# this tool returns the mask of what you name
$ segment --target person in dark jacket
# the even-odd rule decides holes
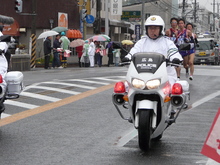
[[[59,40],[61,36],[60,35],[56,35],[56,37],[53,43],[53,56],[54,54],[52,65],[53,68],[58,67],[60,67],[61,63],[60,65],[59,51],[58,53],[57,48],[61,48],[61,44]]]
[[[113,65],[113,54],[114,48],[113,47],[113,43],[110,43],[108,50],[108,68],[112,63]]]
[[[44,42],[44,52],[45,60],[45,64],[44,68],[47,69],[51,67],[49,67],[50,55],[51,55],[51,51],[53,48],[51,46],[51,41],[52,37],[50,36],[48,36]]]

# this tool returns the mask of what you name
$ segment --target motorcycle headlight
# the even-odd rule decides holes
[[[139,79],[133,79],[132,82],[132,86],[138,89],[144,89],[145,87],[145,82]]]
[[[155,79],[153,80],[147,81],[146,85],[147,89],[155,89],[159,87],[160,85],[161,84],[159,79]]]

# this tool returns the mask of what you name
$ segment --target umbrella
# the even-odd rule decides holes
[[[84,45],[85,41],[81,39],[75,39],[77,40],[72,40],[74,41],[70,42],[69,46],[72,47],[76,47]]]
[[[108,40],[110,41],[111,39],[108,35],[102,34],[100,35],[102,36]]]
[[[134,43],[130,40],[124,40],[121,42],[124,46],[125,44],[128,45],[133,45]]]
[[[65,27],[56,27],[51,30],[54,31],[59,32],[57,33],[63,32],[69,30]]]
[[[109,42],[110,40],[109,39],[104,37],[105,36],[100,35],[96,35],[92,37],[93,41],[98,41]]]
[[[50,31],[46,31],[40,34],[37,39],[40,39],[45,38],[49,36],[53,36],[59,34],[59,33],[51,30]]]

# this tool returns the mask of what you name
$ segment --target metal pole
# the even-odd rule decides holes
[[[108,13],[109,9],[109,0],[105,0],[105,34],[108,35],[109,35],[109,11]]]
[[[213,0],[213,30],[215,33],[215,0]]]
[[[87,30],[86,24],[86,20],[83,20],[83,39],[86,40]],[[83,4],[82,9],[86,9],[86,5],[87,3],[86,2],[88,1],[84,0]]]
[[[144,29],[145,15],[145,0],[142,0],[142,11],[141,16],[142,14],[141,28],[142,26],[141,30],[141,34],[144,35]]]
[[[197,4],[196,0],[194,2],[194,21],[196,24],[196,9],[197,11],[196,2]]]
[[[36,66],[36,0],[32,0],[32,20],[31,35],[32,44],[31,47],[31,59],[30,66],[31,68],[35,68]]]

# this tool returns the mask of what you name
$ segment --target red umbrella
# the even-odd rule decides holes
[[[77,40],[72,40],[74,41],[70,42],[69,46],[72,47],[76,47],[84,45],[85,41],[81,39],[75,39]]]

